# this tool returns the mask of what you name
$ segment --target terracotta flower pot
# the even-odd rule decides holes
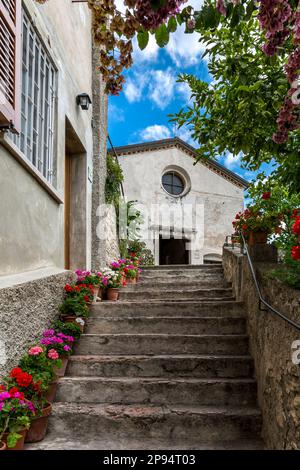
[[[47,430],[49,417],[52,411],[52,404],[48,402],[42,411],[42,416],[35,418],[31,423],[30,429],[28,431],[25,440],[25,442],[32,443],[34,443],[42,441],[45,437]]]
[[[64,377],[65,375],[68,362],[69,358],[68,357],[64,357],[63,359],[62,357],[62,364],[61,368],[54,368],[54,373],[59,377]]]
[[[135,285],[137,283],[137,279],[135,278],[127,278],[126,280],[127,284],[131,285]]]
[[[248,241],[249,246],[253,246],[257,244],[265,244],[267,243],[268,233],[264,231],[255,231],[257,232],[251,231],[249,234],[249,243]]]
[[[117,288],[108,288],[107,291],[107,299],[110,301],[117,301],[119,297],[119,289]]]
[[[2,441],[0,441],[0,451],[3,451],[7,449],[6,443],[5,443]]]
[[[45,398],[48,403],[53,403],[55,399],[58,382],[58,380],[54,380],[56,381],[51,382],[47,391],[45,394]]]
[[[15,451],[22,450],[24,449],[24,445],[25,439],[27,433],[27,429],[23,429],[17,432],[17,434],[21,435],[21,437],[17,442],[15,446],[16,447],[10,448],[7,445],[8,432],[3,435],[3,442],[4,442],[6,446],[8,451]]]
[[[77,322],[77,318],[80,318],[85,321],[82,317],[78,317],[74,315],[67,315],[65,316],[61,316],[61,321],[63,321],[65,323],[74,323],[78,325],[79,326],[82,333],[84,332],[85,325],[82,325]]]
[[[99,296],[100,286],[95,285],[93,286],[94,294],[93,303],[96,303],[97,301]]]

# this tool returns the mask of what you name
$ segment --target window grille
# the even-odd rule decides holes
[[[48,54],[25,12],[23,12],[22,45],[22,65],[21,108],[21,131],[19,135],[12,138],[21,151],[48,181],[49,183],[53,184],[54,163],[54,136],[55,114],[56,88],[56,71]]]

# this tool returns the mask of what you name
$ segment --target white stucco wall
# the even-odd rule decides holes
[[[174,146],[173,148],[148,151],[141,153],[120,156],[119,161],[124,173],[124,191],[128,200],[136,200],[144,206],[144,215],[150,211],[150,204],[165,205],[162,211],[162,216],[159,224],[150,215],[150,225],[153,230],[148,240],[146,240],[148,246],[155,255],[156,264],[159,264],[159,242],[154,240],[154,233],[158,238],[158,225],[161,225],[163,232],[170,225],[167,214],[168,208],[193,207],[194,216],[192,223],[188,222],[182,223],[187,238],[192,239],[197,234],[199,238],[191,253],[191,264],[202,264],[204,256],[210,254],[221,255],[223,244],[227,235],[232,233],[232,221],[236,213],[243,209],[244,199],[244,193],[242,188],[232,183],[200,163],[194,166],[194,159],[182,150]],[[168,167],[182,169],[187,174],[190,181],[190,190],[182,197],[175,198],[167,194],[162,185],[162,175]],[[195,217],[195,210],[200,217]],[[178,221],[174,225],[175,230]]]
[[[43,5],[39,5],[32,0],[25,0],[24,4],[57,69],[57,83],[58,87],[55,142],[54,150],[57,161],[56,190],[61,202],[54,198],[29,172],[22,163],[22,154],[17,160],[9,148],[9,142],[6,135],[5,149],[0,137],[0,186],[1,190],[0,205],[0,275],[13,274],[53,266],[64,269],[64,204],[65,125],[67,117],[84,149],[86,161],[86,170],[92,167],[92,109],[83,112],[76,102],[76,96],[84,91],[92,97],[92,70],[91,13],[86,4],[73,3],[69,0],[52,0]],[[91,199],[92,185],[88,178],[88,171],[83,175],[82,186],[85,190],[87,207],[86,214],[86,248],[87,256],[86,265],[90,266],[91,226]]]

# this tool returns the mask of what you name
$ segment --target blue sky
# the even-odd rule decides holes
[[[145,51],[140,51],[135,43],[134,52],[134,64],[130,70],[126,72],[126,81],[123,92],[117,97],[109,97],[109,133],[114,146],[118,146],[155,140],[177,136],[193,145],[194,144],[187,129],[176,130],[175,126],[169,122],[168,115],[178,112],[181,108],[188,104],[190,97],[188,85],[176,83],[177,78],[180,73],[191,73],[204,80],[210,82],[206,61],[201,59],[203,49],[198,41],[199,37],[197,33],[191,35],[184,34],[184,25],[170,36],[170,41],[166,48],[160,49],[152,36]],[[256,173],[241,169],[239,158],[229,155],[218,161],[250,182]],[[202,2],[198,0],[192,0],[187,3],[198,8]],[[121,8],[122,0],[117,0],[117,5]],[[263,168],[269,173],[269,168]]]

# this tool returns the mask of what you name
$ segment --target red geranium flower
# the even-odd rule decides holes
[[[64,290],[67,292],[73,292],[73,287],[68,284],[66,286],[65,284]]]
[[[22,369],[18,367],[17,367],[13,369],[12,369],[10,373],[10,377],[15,378],[19,376],[19,375],[23,373]]]
[[[89,302],[90,300],[90,299],[86,294],[83,298],[85,302]]]
[[[271,193],[269,192],[264,192],[262,196],[262,199],[266,200],[270,199],[271,195]]]
[[[298,216],[295,221],[292,227],[292,230],[294,234],[299,235],[300,235],[300,216]]]
[[[22,372],[16,379],[17,384],[21,387],[27,387],[32,383],[33,379],[31,375],[25,372]]]
[[[290,218],[295,219],[296,219],[299,214],[299,209],[294,209],[292,213],[292,217]]]
[[[300,259],[300,245],[292,247],[291,254],[292,258],[297,261],[299,261]]]

